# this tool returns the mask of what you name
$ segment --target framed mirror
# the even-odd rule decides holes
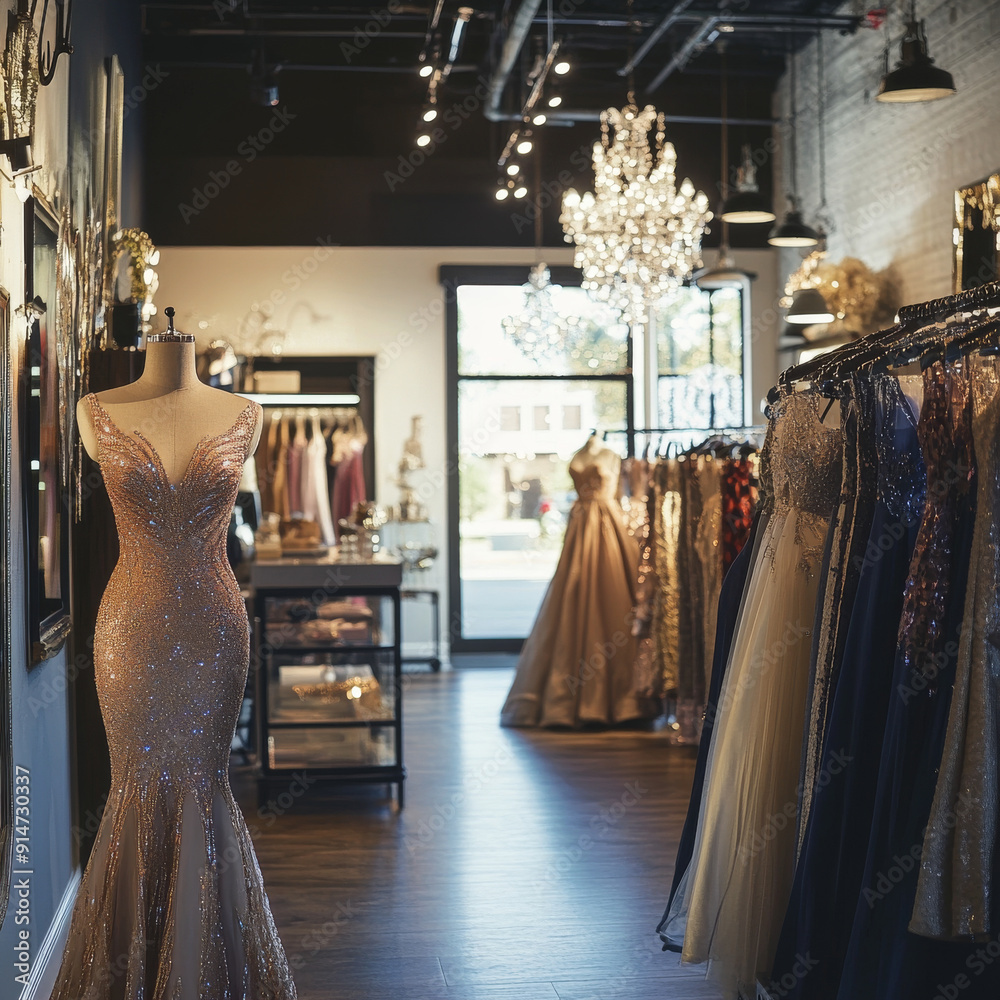
[[[25,205],[26,304],[17,311],[24,320],[26,331],[24,361],[20,375],[21,476],[26,530],[27,596],[29,668],[49,658],[61,649],[70,630],[68,532],[73,512],[61,454],[70,445],[64,438],[64,411],[69,402],[64,390],[61,394],[55,317],[57,252],[57,219],[35,198],[29,198]]]
[[[1000,252],[997,245],[1000,240],[1000,171],[977,183],[958,189],[955,196],[954,261],[954,292],[977,287],[1000,279]]]

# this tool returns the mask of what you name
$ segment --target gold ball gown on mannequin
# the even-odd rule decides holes
[[[88,398],[98,441],[98,457],[119,532],[120,557],[101,601],[94,641],[96,683],[110,748],[112,785],[96,842],[75,903],[67,946],[51,1000],[293,1000],[297,993],[277,934],[249,834],[228,782],[230,747],[243,695],[249,663],[249,624],[240,589],[225,557],[226,534],[243,467],[261,410],[251,401],[228,431],[200,440],[179,483],[169,483],[158,453],[140,432],[120,429],[92,394]]]
[[[607,725],[655,717],[659,708],[637,691],[637,643],[632,634],[639,557],[637,541],[626,530],[624,513],[616,498],[621,462],[610,448],[595,449],[590,442],[571,461],[570,472],[578,497],[570,513],[560,558],[531,632],[522,649],[512,686],[501,713],[501,724],[508,727]]]

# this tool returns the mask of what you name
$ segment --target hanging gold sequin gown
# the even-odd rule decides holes
[[[283,948],[278,938],[249,834],[228,782],[228,757],[249,667],[249,628],[245,605],[225,555],[226,534],[242,470],[259,414],[259,404],[250,402],[227,432],[200,440],[179,483],[169,483],[160,457],[141,432],[119,429],[92,393],[89,399],[98,441],[98,457],[119,532],[120,556],[101,601],[94,639],[96,683],[110,748],[112,782],[100,829],[75,902],[69,937],[52,1000],[292,1000],[296,994]]]

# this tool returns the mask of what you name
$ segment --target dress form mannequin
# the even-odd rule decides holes
[[[617,470],[620,466],[620,459],[616,452],[605,446],[603,438],[595,431],[588,439],[584,445],[572,458],[570,464],[570,470],[580,472],[596,462],[607,462],[609,467]]]
[[[142,377],[108,393],[111,415],[93,392],[83,398],[79,425],[88,453],[98,459],[118,534],[119,557],[101,599],[93,635],[94,677],[112,765],[110,789],[92,851],[80,883],[51,1000],[168,1000],[296,1000],[291,970],[275,926],[249,830],[229,784],[230,749],[246,687],[252,636],[243,594],[226,557],[226,536],[247,458],[259,440],[264,411],[259,404],[204,385],[196,378],[194,338],[175,333],[171,324],[166,334],[151,339]]]
[[[140,430],[158,452],[169,480],[175,483],[181,478],[198,443],[206,437],[226,432],[247,402],[230,392],[205,385],[197,377],[195,337],[173,331],[173,309],[166,309],[170,324],[166,333],[148,337],[143,373],[134,382],[102,392],[98,400],[103,407],[111,406],[109,414],[121,428]],[[80,436],[87,454],[98,460],[98,447],[91,409],[85,397],[78,402],[76,412]],[[262,427],[262,417],[256,424],[249,451],[251,455],[256,450]]]

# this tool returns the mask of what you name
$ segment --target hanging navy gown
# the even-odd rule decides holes
[[[785,997],[835,1000],[865,867],[868,839],[863,836],[874,808],[879,764],[890,699],[897,641],[895,628],[886,624],[899,622],[911,558],[922,512],[926,477],[917,435],[916,418],[896,379],[888,376],[875,382],[877,466],[859,465],[858,480],[878,483],[871,528],[861,552],[856,594],[828,707],[823,714],[829,719],[812,793],[812,803],[773,972],[774,991]],[[803,956],[809,957],[807,974],[794,973],[804,967]]]

